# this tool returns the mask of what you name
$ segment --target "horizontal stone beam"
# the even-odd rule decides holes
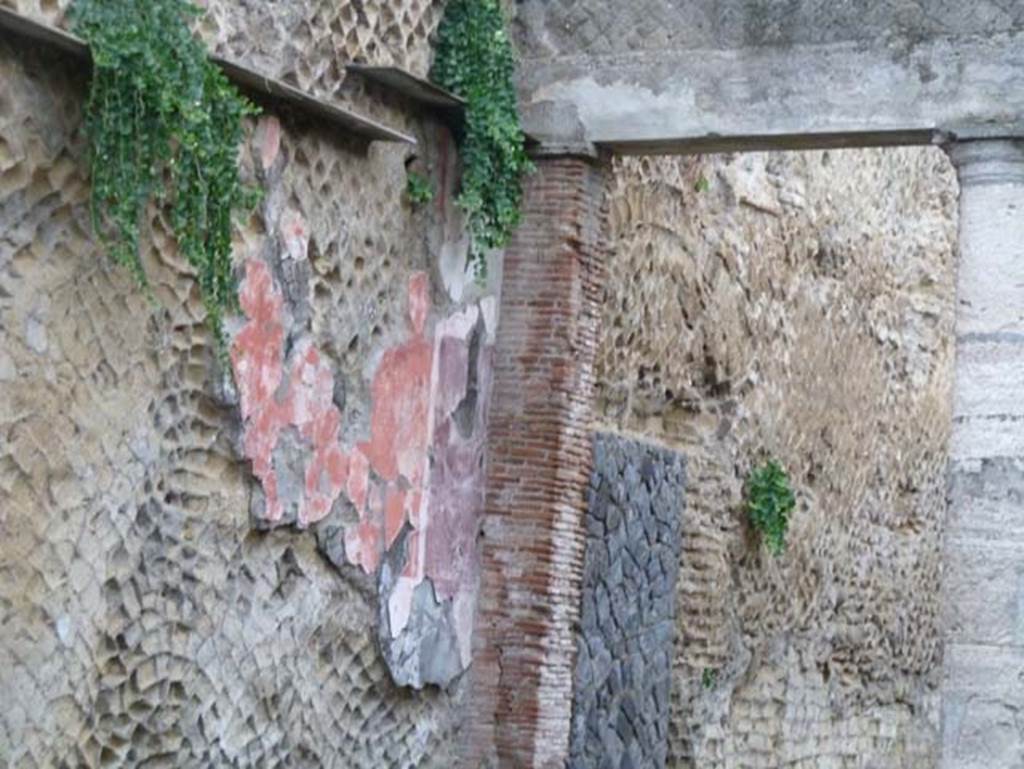
[[[950,140],[1024,136],[1024,31],[988,36],[947,37],[915,42],[844,42],[827,45],[805,45],[713,50],[648,51],[625,54],[525,60],[521,67],[520,92],[526,130],[544,142],[586,141],[622,154],[692,153],[925,144]]]

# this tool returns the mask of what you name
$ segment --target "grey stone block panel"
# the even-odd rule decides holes
[[[675,598],[681,548],[681,527],[684,502],[685,470],[683,458],[675,452],[614,435],[599,433],[594,438],[594,469],[590,485],[586,517],[587,537],[582,586],[582,607],[575,681],[569,767],[573,769],[644,767],[653,769],[665,766],[668,746],[669,702],[675,626]]]

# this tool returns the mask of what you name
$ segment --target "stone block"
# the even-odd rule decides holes
[[[946,542],[943,610],[946,638],[953,643],[972,643],[997,646],[1024,645],[1024,543],[960,538],[949,534]]]
[[[676,578],[680,558],[684,469],[683,459],[675,453],[610,434],[597,434],[594,438],[594,469],[590,484],[586,549],[584,559],[581,620],[574,685],[569,767],[573,769],[598,769],[602,767],[664,767],[667,753],[669,688],[674,631]],[[589,525],[590,520],[608,521],[608,528]]]
[[[1002,647],[982,645],[952,644],[946,647],[942,713],[943,765],[962,769],[1017,769],[1024,765],[1024,646]]]

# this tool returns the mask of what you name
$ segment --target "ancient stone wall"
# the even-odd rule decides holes
[[[582,581],[582,600],[574,690],[568,769],[596,769],[606,766],[663,769],[667,756],[672,654],[676,623],[675,596],[680,557],[680,533],[683,521],[685,474],[683,457],[671,451],[604,432],[594,435],[594,468],[589,488],[586,515],[587,536]]]
[[[687,457],[687,500],[679,581],[669,767],[924,767],[937,765],[938,722],[940,535],[946,508],[944,474],[950,413],[956,184],[948,161],[938,148],[618,160],[610,187],[611,254],[597,369],[599,422],[618,431],[656,439]],[[771,558],[745,523],[742,486],[753,464],[773,455],[789,470],[798,498],[785,555]]]
[[[464,228],[451,202],[457,158],[448,130],[406,102],[367,90],[355,95],[362,108],[418,139],[418,145],[368,144],[306,120],[269,111],[246,127],[242,173],[265,193],[258,209],[238,222],[234,247],[243,313],[229,322],[231,373],[220,368],[191,271],[176,251],[164,212],[152,209],[145,224],[143,260],[154,290],[151,300],[107,260],[91,231],[81,114],[87,83],[79,65],[7,40],[0,46],[0,543],[0,766],[94,765],[420,767],[451,765],[461,729],[477,578],[475,520],[483,499],[483,453],[499,263],[490,265],[491,285],[478,287],[466,271]],[[346,56],[405,50],[406,64],[424,72],[435,4],[297,3],[214,4],[201,26],[218,45],[255,56],[286,39],[299,50],[301,32],[318,38],[321,22],[347,41]],[[321,57],[301,57],[310,72],[270,72],[315,90],[334,88],[340,56],[325,42]],[[431,175],[435,202],[415,208],[404,195],[409,164]],[[19,10],[56,21],[67,3],[19,2]]]
[[[287,0],[283,2],[249,2],[245,0],[199,0],[195,4],[204,9],[195,26],[215,54],[228,58],[322,96],[333,97],[345,77],[344,64],[355,61],[402,67],[422,76],[426,74],[431,58],[430,36],[440,20],[444,5],[442,0],[364,0],[345,2],[330,0]],[[0,0],[0,4],[41,22],[60,27],[67,27],[67,12],[74,0]]]

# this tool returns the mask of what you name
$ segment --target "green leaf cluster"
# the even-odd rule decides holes
[[[241,183],[237,164],[244,116],[256,114],[257,109],[229,83],[221,70],[209,60],[204,45],[191,32],[187,22],[200,11],[187,0],[77,0],[71,11],[73,30],[89,43],[94,64],[85,122],[91,169],[93,227],[115,261],[127,267],[144,288],[148,283],[139,255],[141,221],[151,200],[169,206],[170,220],[180,250],[195,269],[211,327],[223,352],[223,316],[237,308],[237,291],[231,266],[231,218],[233,209],[255,205],[256,193]]]
[[[515,59],[498,0],[450,0],[437,33],[436,56],[431,75],[434,81],[467,101],[466,122],[460,141],[463,175],[458,204],[466,211],[472,243],[471,256],[474,260],[478,276],[483,276],[486,266],[484,255],[487,250],[504,246],[520,220],[521,179],[532,167],[525,150],[525,138],[520,125],[514,82]]]
[[[718,677],[718,670],[711,668],[704,668],[702,672],[701,681],[703,688],[708,690],[712,689],[716,686]]]
[[[764,544],[773,555],[779,556],[785,549],[785,540],[791,514],[795,506],[796,500],[787,474],[776,461],[770,460],[750,473],[747,485],[747,512],[750,523],[761,534]]]
[[[414,205],[421,205],[426,204],[432,201],[434,196],[431,180],[427,177],[417,172],[409,172],[407,177],[406,194],[410,202]]]

